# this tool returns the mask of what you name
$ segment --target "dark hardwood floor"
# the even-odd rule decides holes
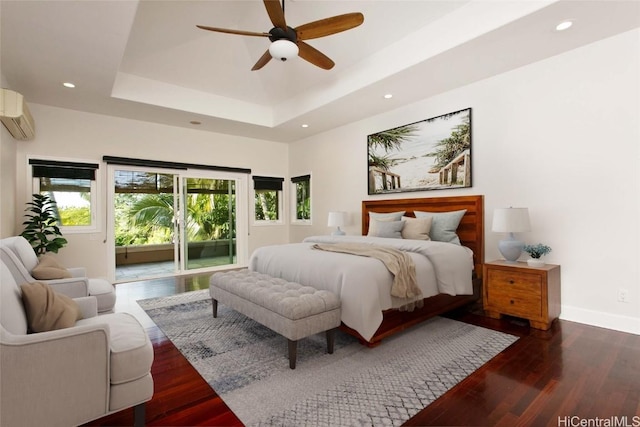
[[[483,316],[480,307],[476,306],[449,313],[447,317],[516,335],[522,338],[407,422],[411,426],[558,426],[601,425],[640,426],[640,336],[560,320],[555,322],[549,332],[530,329],[525,321],[511,318],[493,319]],[[154,346],[155,358],[152,369],[155,386],[154,398],[147,404],[146,420],[148,426],[234,426],[242,424],[222,400],[197,373],[175,347],[133,301],[143,299],[208,288],[208,276],[195,276],[117,284],[118,303],[116,310],[132,311],[145,324]],[[125,410],[87,424],[94,426],[132,426],[133,410]]]

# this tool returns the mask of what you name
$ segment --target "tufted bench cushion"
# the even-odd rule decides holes
[[[209,289],[213,306],[213,316],[217,318],[217,307],[218,301],[226,305],[282,335],[289,340],[289,359],[291,369],[295,368],[296,344],[298,340],[314,334],[327,331],[328,352],[333,353],[333,333],[340,324],[340,300],[336,295],[328,291],[321,290],[244,269],[218,273],[211,276]]]

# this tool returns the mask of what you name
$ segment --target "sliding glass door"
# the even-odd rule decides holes
[[[181,177],[182,188],[181,195],[181,229],[183,245],[182,270],[194,270],[224,265],[235,264],[236,256],[236,180],[224,179],[187,177]]]
[[[178,274],[206,271],[246,262],[246,208],[238,204],[238,200],[247,200],[246,196],[238,197],[238,191],[246,193],[246,175],[206,171],[172,170],[110,165],[109,170],[110,180],[113,184],[110,196],[113,203],[111,234],[114,248],[114,279],[118,282]]]

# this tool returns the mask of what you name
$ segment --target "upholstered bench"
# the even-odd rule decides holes
[[[282,335],[288,339],[289,365],[291,369],[295,369],[297,354],[297,341],[317,333],[326,332],[328,354],[333,354],[335,331],[340,324],[340,301],[336,295],[328,291],[321,290],[244,269],[212,274],[209,291],[212,299],[213,317],[216,318],[218,302],[226,305]]]

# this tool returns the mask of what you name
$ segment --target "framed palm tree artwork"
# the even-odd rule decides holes
[[[402,192],[471,187],[471,108],[468,108],[372,134],[367,136],[368,152],[368,195]]]

